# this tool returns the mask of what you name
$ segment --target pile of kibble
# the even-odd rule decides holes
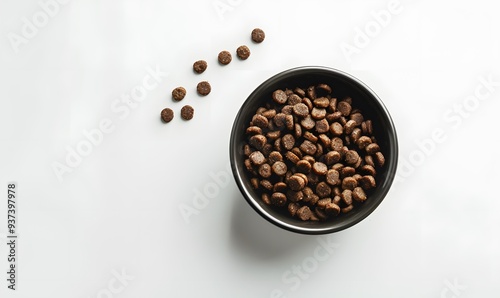
[[[201,96],[207,96],[211,91],[211,84],[207,81],[202,81],[197,84],[196,91]],[[173,88],[172,95],[173,100],[178,102],[184,99],[188,91],[183,86]],[[220,65],[228,65],[232,60],[232,56],[230,52],[225,49],[218,54],[218,60]],[[265,34],[263,30],[259,28],[255,28],[251,33],[251,38],[254,43],[261,43],[265,38]],[[184,105],[181,109],[181,118],[185,120],[191,120],[194,115],[194,108],[189,105]],[[205,60],[199,60],[193,63],[193,70],[196,74],[200,74],[206,71],[208,64]],[[241,45],[236,50],[237,57],[241,60],[246,60],[250,55],[250,49],[245,45]],[[170,108],[166,108],[161,111],[161,118],[164,123],[169,123],[174,117],[174,111]]]
[[[274,91],[268,103],[257,109],[246,130],[247,142],[243,148],[245,157],[244,164],[251,177],[250,181],[252,186],[260,195],[264,203],[305,221],[310,220],[314,221],[331,219],[342,213],[348,213],[368,199],[370,191],[376,187],[376,172],[385,164],[385,159],[373,133],[373,125],[371,120],[365,118],[362,111],[353,107],[353,100],[350,96],[340,100],[336,98],[331,86],[323,83],[314,86]]]

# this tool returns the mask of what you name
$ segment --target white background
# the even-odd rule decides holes
[[[401,1],[384,26],[377,24],[373,12],[388,11],[389,1],[252,1],[248,0],[192,1],[129,0],[123,1],[70,0],[43,24],[42,7],[38,1],[0,1],[0,188],[4,189],[0,206],[0,234],[6,238],[6,182],[18,181],[18,292],[7,290],[7,245],[0,245],[0,296],[29,298],[88,297],[270,297],[281,292],[285,297],[500,297],[500,216],[498,138],[498,115],[500,91],[500,21],[496,1]],[[263,80],[283,70],[302,65],[323,65],[347,71],[368,84],[382,99],[395,120],[400,144],[399,178],[379,208],[364,221],[347,230],[328,236],[297,235],[280,229],[265,221],[247,205],[230,175],[228,147],[231,124],[242,102]],[[106,118],[114,128],[59,180],[52,166],[65,163],[68,152],[87,142],[83,131],[92,132]],[[151,67],[165,73],[147,96],[125,115],[126,103],[114,102],[141,85]],[[226,49],[232,52],[240,45],[247,44],[252,53],[249,59],[220,67],[215,60],[219,51]],[[42,24],[18,46],[11,42],[14,35],[23,38],[24,18],[32,22],[37,15]],[[213,93],[203,98],[196,95],[195,86],[201,79],[211,81]],[[172,102],[170,91],[177,86],[185,86],[189,93],[181,103]],[[254,27],[264,28],[267,39],[261,44],[252,44],[249,35]],[[189,122],[180,120],[180,109],[185,103],[195,107],[195,118]],[[190,65],[198,59],[208,60],[209,68],[201,76],[193,73]],[[171,107],[177,115],[171,123],[163,124],[158,116],[164,107]],[[196,214],[184,218],[179,208],[196,208]],[[363,42],[359,32],[368,27],[371,37]],[[192,204],[198,194],[205,197],[204,206]],[[345,54],[341,47],[358,47],[355,53]],[[329,254],[318,241],[333,243]],[[493,81],[496,86],[485,89],[483,80]],[[115,276],[123,274],[129,277],[121,282]],[[442,135],[437,141],[430,141],[435,133]],[[483,100],[473,98],[477,89]],[[123,112],[112,110],[117,103]],[[304,274],[296,275],[297,266]]]

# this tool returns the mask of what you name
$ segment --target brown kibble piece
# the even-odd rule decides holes
[[[308,206],[303,206],[297,210],[296,214],[301,220],[305,221],[310,219],[312,215],[312,212]]]
[[[285,156],[288,160],[294,164],[296,164],[299,160],[300,162],[300,159],[296,154],[291,151],[287,151],[289,152],[286,152]]]
[[[294,114],[300,117],[305,117],[309,115],[309,110],[307,106],[303,103],[299,103],[293,106],[293,110]]]
[[[313,103],[315,107],[320,108],[325,108],[329,107],[330,103],[329,99],[326,97],[322,97],[314,99]]]
[[[295,138],[290,134],[285,134],[281,139],[283,147],[287,150],[291,150],[294,147],[295,143]]]
[[[366,136],[362,136],[357,140],[356,144],[358,145],[359,149],[363,149],[367,146],[372,143],[372,139]]]
[[[360,169],[363,174],[368,175],[374,176],[376,175],[376,171],[374,167],[370,165],[365,165],[360,168],[362,169]]]
[[[370,143],[372,144],[368,144],[365,148],[366,152],[369,154],[373,154],[379,151],[380,151],[380,149],[379,145],[375,143]]]
[[[161,118],[164,123],[168,123],[174,118],[174,114],[173,110],[169,108],[166,108],[161,111]]]
[[[259,175],[264,178],[269,178],[271,175],[272,174],[271,167],[269,164],[265,163],[261,165],[260,164],[258,171]]]
[[[271,110],[267,110],[263,112],[262,111],[262,115],[267,118],[270,119],[274,118],[274,117],[276,114],[276,110],[274,109],[269,109]]]
[[[268,180],[265,179],[260,181],[260,185],[265,189],[269,191],[271,191],[273,188],[273,184]]]
[[[333,137],[335,138],[331,139],[331,150],[333,150],[339,152],[341,151],[344,145],[342,139],[338,137]]]
[[[363,122],[362,121],[361,126],[362,130],[364,134],[371,135],[373,131],[372,123],[371,120],[367,120]]]
[[[344,166],[346,167],[342,167],[342,169],[340,171],[342,177],[349,177],[354,175],[356,171],[355,168],[348,166]]]
[[[303,99],[302,97],[302,102],[307,106],[309,110],[312,110],[314,108],[313,105],[312,101],[309,98],[305,97]]]
[[[297,191],[289,190],[286,192],[286,196],[289,201],[293,202],[297,202],[302,200],[304,195],[303,195],[302,191]]]
[[[244,162],[245,167],[247,170],[248,171],[253,173],[253,166],[251,161],[249,160],[251,159],[245,159]]]
[[[345,177],[342,181],[342,188],[344,189],[348,189],[352,190],[356,187],[358,183],[356,179],[352,177]]]
[[[325,133],[327,133],[329,130],[329,124],[327,120],[325,119],[321,119],[323,120],[316,121],[315,126],[316,132],[320,134]]]
[[[364,202],[367,198],[367,197],[364,191],[361,187],[356,187],[352,192],[352,198],[357,201],[360,202]]]
[[[261,115],[257,114],[253,116],[252,121],[253,124],[263,129],[268,127],[269,123],[269,120],[265,117]]]
[[[282,107],[281,112],[286,115],[292,115],[293,113],[293,106],[291,105],[286,105]]]
[[[342,125],[338,122],[335,122],[330,125],[330,131],[334,136],[338,136],[342,135],[343,131],[343,129]]]
[[[262,129],[260,127],[256,126],[250,126],[246,129],[246,133],[251,135],[255,135],[262,134]]]
[[[249,144],[253,147],[258,150],[262,150],[264,146],[267,142],[267,138],[264,136],[260,134],[256,135],[253,135],[249,140]]]
[[[190,105],[186,105],[181,108],[181,118],[185,120],[191,120],[193,118],[194,114],[194,110]]]
[[[354,120],[350,120],[348,121],[347,121],[344,127],[345,133],[347,134],[351,134],[356,126],[356,122]]]
[[[204,96],[208,95],[211,91],[211,85],[206,81],[202,81],[197,84],[197,90],[198,94]]]
[[[236,53],[237,51],[237,56],[242,60],[246,60],[250,55],[250,50],[247,46],[243,45],[238,47]]]
[[[298,95],[293,93],[292,94],[288,96],[287,104],[288,102],[288,104],[293,106],[302,102],[302,98]]]
[[[316,143],[318,141],[318,137],[311,132],[310,131],[306,131],[305,133],[304,131],[303,137],[307,140],[308,140],[313,143]]]
[[[338,171],[333,169],[329,169],[326,174],[325,181],[332,186],[339,185],[341,180],[340,179],[340,175]]]
[[[314,107],[311,112],[311,115],[313,119],[318,120],[324,119],[326,116],[326,109],[322,108],[320,108]]]
[[[384,166],[385,162],[385,158],[383,154],[381,152],[377,152],[374,154],[375,160],[376,162],[379,167],[380,167]]]
[[[299,147],[301,151],[308,155],[313,155],[316,153],[317,149],[317,148],[315,145],[315,144],[308,140],[304,140],[303,143]]]
[[[330,151],[325,155],[325,159],[324,162],[328,165],[332,165],[338,162],[341,158],[340,153],[336,151]]]
[[[357,163],[360,158],[358,153],[354,150],[348,150],[345,155],[345,162],[352,165]]]
[[[277,90],[273,92],[272,97],[275,102],[279,104],[284,104],[287,102],[287,98],[288,98],[286,94],[283,90]]]
[[[271,201],[271,196],[270,198],[269,194],[265,193],[264,192],[261,196],[262,201],[267,205],[271,205],[272,204]]]
[[[329,94],[332,92],[332,88],[329,85],[325,84],[318,84],[316,88],[319,90],[326,92],[328,94]]]
[[[183,87],[176,87],[172,92],[172,97],[175,101],[179,101],[183,99],[185,97],[186,93],[186,89]]]
[[[289,203],[288,206],[288,210],[291,216],[293,217],[295,216],[297,212],[300,207],[301,206],[297,203]]]
[[[331,139],[325,134],[320,134],[318,137],[321,142],[325,148],[330,148],[331,143]]]
[[[348,189],[346,189],[342,192],[341,197],[345,205],[351,205],[352,203],[352,190]]]
[[[255,151],[250,154],[249,158],[252,163],[252,164],[257,165],[262,165],[265,161],[265,156],[259,151]]]
[[[271,151],[268,157],[269,162],[271,165],[278,161],[283,161],[283,158],[281,153],[277,151]]]
[[[355,121],[356,126],[357,126],[361,125],[364,120],[364,118],[362,114],[358,112],[354,113],[353,112],[350,116],[350,119]]]
[[[305,181],[301,176],[293,174],[288,180],[287,184],[291,190],[297,191],[301,190],[306,186]]]
[[[230,52],[225,50],[223,51],[221,51],[218,55],[218,60],[220,64],[225,65],[229,64],[232,60],[232,56]]]
[[[347,213],[353,210],[354,206],[352,204],[348,206],[341,209],[342,213]]]
[[[316,193],[320,198],[324,198],[330,196],[332,190],[330,186],[325,182],[319,182],[316,187]]]
[[[275,124],[277,128],[281,128],[285,126],[286,122],[286,114],[282,113],[277,113],[275,117],[273,118],[274,124]]]
[[[280,161],[276,161],[272,166],[272,170],[276,175],[280,176],[284,176],[288,170],[286,165],[284,162]]]
[[[333,216],[337,216],[340,212],[340,208],[336,203],[332,202],[330,203],[328,203],[325,207],[325,213],[328,215]]]
[[[328,203],[331,203],[331,198],[323,198],[319,200],[318,201],[316,205],[320,208],[324,209]]]
[[[375,167],[374,161],[372,156],[370,155],[366,155],[365,158],[365,164]]]
[[[373,176],[369,175],[364,175],[359,181],[359,185],[365,190],[367,190],[375,187],[376,186],[376,182]]]
[[[193,68],[194,72],[198,73],[199,74],[203,73],[207,68],[207,62],[204,60],[199,60],[195,62],[194,61]]]
[[[251,185],[253,189],[258,189],[259,187],[259,179],[257,178],[251,178],[250,181]]]
[[[338,102],[337,106],[337,110],[340,111],[343,116],[348,116],[350,113],[352,108],[350,104],[347,101],[343,100],[339,102]]]
[[[294,126],[294,135],[297,139],[301,137],[302,135],[302,128],[300,124],[299,123],[295,123]]]
[[[267,138],[271,141],[273,141],[277,139],[281,136],[281,132],[279,130],[277,131],[269,131],[266,135]],[[270,121],[269,123],[271,123]]]
[[[303,155],[299,148],[297,147],[295,147],[291,149],[291,153],[292,152],[296,155],[297,155],[298,158],[301,159]]]
[[[245,144],[243,148],[243,151],[245,156],[249,156],[254,150],[250,148],[251,147],[247,144]]]
[[[327,173],[328,169],[328,168],[324,163],[320,162],[316,162],[312,165],[312,169],[315,174],[320,175],[325,175]]]
[[[315,127],[316,123],[313,118],[309,115],[303,119],[301,120],[301,124],[306,130],[310,130]]]
[[[271,195],[271,199],[270,200],[273,205],[278,206],[283,206],[286,204],[287,200],[285,194],[279,192],[275,192]]]
[[[260,43],[264,41],[265,37],[265,33],[262,29],[258,28],[256,28],[252,30],[251,37],[252,41],[253,41],[256,43]]]
[[[357,143],[357,142],[362,135],[362,132],[360,128],[356,128],[352,131],[351,135],[351,139],[353,143]]]
[[[316,91],[314,86],[311,86],[307,88],[306,93],[308,98],[312,100],[316,99]]]
[[[273,189],[274,192],[280,192],[285,193],[288,187],[286,184],[287,183],[282,182],[278,182],[274,184]]]
[[[311,165],[308,161],[304,160],[301,160],[296,163],[296,167],[298,172],[308,174],[310,171],[312,166]]]
[[[294,128],[294,117],[291,115],[286,115],[285,118],[285,124],[287,129],[289,130],[293,130]]]

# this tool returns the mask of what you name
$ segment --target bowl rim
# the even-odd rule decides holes
[[[376,93],[362,81],[350,74],[334,68],[323,66],[299,66],[282,71],[268,78],[255,88],[245,100],[242,104],[233,122],[233,125],[231,130],[229,147],[230,151],[230,161],[232,173],[238,187],[241,193],[249,205],[266,220],[279,227],[292,232],[311,235],[326,234],[337,232],[353,226],[360,222],[370,215],[380,204],[384,200],[394,181],[396,173],[398,161],[398,140],[395,126],[389,111]],[[288,223],[277,218],[262,207],[256,200],[245,186],[243,182],[243,173],[240,173],[236,164],[236,159],[237,145],[235,141],[238,133],[236,129],[244,111],[245,106],[259,93],[270,85],[287,77],[295,75],[306,75],[315,72],[328,73],[342,77],[353,82],[361,87],[369,94],[379,107],[387,119],[388,125],[384,128],[389,131],[389,144],[391,142],[393,162],[387,172],[386,180],[387,178],[386,186],[379,195],[380,197],[376,203],[366,210],[363,215],[342,225],[335,227],[324,226],[312,227],[303,227]]]

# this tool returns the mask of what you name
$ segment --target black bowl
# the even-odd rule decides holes
[[[242,105],[234,121],[230,139],[230,161],[234,177],[239,188],[244,197],[251,207],[267,220],[275,225],[290,231],[305,234],[323,234],[336,232],[352,226],[367,217],[383,200],[390,188],[396,173],[398,154],[398,144],[395,127],[389,113],[383,103],[371,89],[358,79],[344,72],[335,69],[324,67],[299,67],[284,71],[268,79],[255,89]],[[282,212],[271,206],[266,205],[261,199],[260,195],[253,189],[250,183],[251,174],[245,169],[243,147],[246,143],[246,137],[245,131],[257,109],[266,103],[272,101],[272,92],[278,89],[305,87],[321,83],[329,84],[333,90],[333,95],[340,99],[349,95],[353,100],[353,107],[361,109],[366,119],[372,119],[374,134],[386,160],[384,167],[378,170],[376,178],[378,186],[369,195],[368,199],[350,212],[338,216],[327,221],[302,221],[296,218],[292,218],[287,212]]]

